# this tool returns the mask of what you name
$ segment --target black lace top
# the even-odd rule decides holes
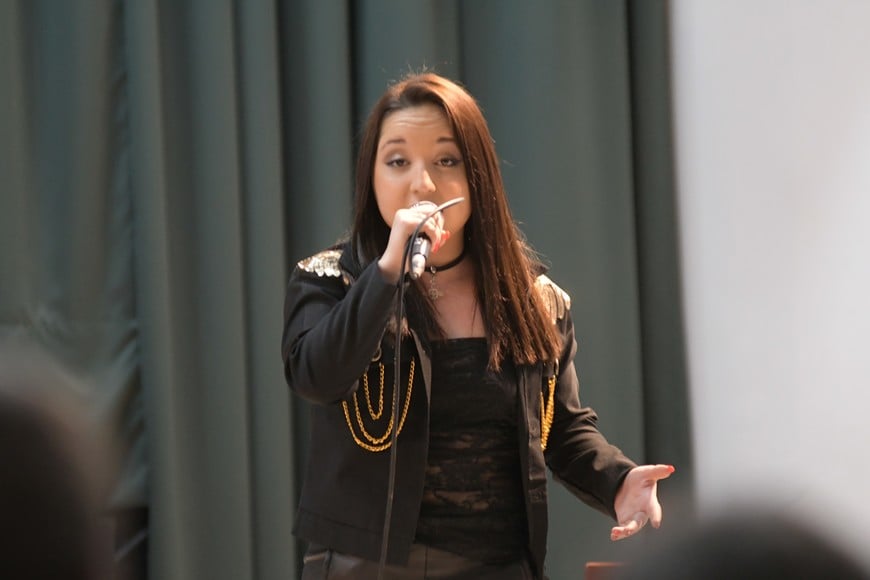
[[[423,499],[416,537],[417,542],[487,563],[509,562],[525,557],[527,542],[527,521],[522,488],[517,426],[518,406],[515,368],[506,362],[498,374],[487,371],[488,352],[485,338],[464,338],[433,343],[429,450]]]

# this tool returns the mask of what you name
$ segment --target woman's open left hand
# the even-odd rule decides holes
[[[631,470],[625,478],[614,502],[618,525],[614,526],[611,531],[611,540],[620,540],[635,534],[649,521],[655,529],[661,525],[662,515],[662,510],[657,498],[657,482],[670,476],[675,470],[674,466],[659,464],[638,466]]]

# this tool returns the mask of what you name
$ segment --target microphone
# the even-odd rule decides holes
[[[423,273],[431,248],[431,243],[429,237],[424,233],[416,236],[413,241],[411,252],[411,257],[409,274],[412,280],[418,279]]]
[[[411,246],[411,255],[409,267],[409,275],[412,280],[417,280],[422,274],[425,268],[431,248],[431,241],[425,233],[420,233],[414,236]],[[422,205],[431,206],[432,210],[418,227],[418,232],[423,223],[434,215],[453,205],[464,201],[464,197],[458,197],[437,206],[432,201],[423,201],[415,203],[412,207],[417,207]]]

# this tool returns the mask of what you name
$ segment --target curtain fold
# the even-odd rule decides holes
[[[276,339],[283,333],[282,317],[276,314],[283,306],[283,292],[289,272],[284,251],[285,239],[282,130],[276,119],[281,119],[279,48],[276,7],[268,2],[236,2],[237,22],[241,136],[244,246],[245,294],[248,371],[251,470],[252,532],[255,579],[293,578],[297,557],[291,532],[296,496],[291,438],[296,429],[280,363],[276,363]]]
[[[31,138],[28,128],[32,108],[29,103],[27,87],[23,80],[29,64],[24,60],[27,48],[24,42],[25,22],[18,2],[0,2],[0,74],[7,82],[0,83],[0,174],[0,249],[0,279],[4,280],[0,299],[0,327],[4,334],[11,334],[24,325],[28,298],[33,293],[36,280],[35,235],[37,223],[30,208],[34,202],[28,194],[32,189],[31,160]]]
[[[279,5],[279,44],[282,79],[282,127],[285,135],[284,172],[286,183],[286,215],[287,241],[291,263],[335,242],[344,232],[350,219],[353,181],[353,140],[357,128],[353,125],[352,108],[354,100],[351,38],[349,34],[351,23],[351,3],[308,1],[286,2]]]
[[[154,387],[146,389],[145,406],[149,448],[149,578],[191,578],[191,565],[186,561],[194,538],[188,531],[189,510],[185,509],[186,480],[178,474],[184,463],[184,454],[178,431],[177,419],[180,414],[171,388],[176,374],[176,339],[171,331],[173,317],[168,268],[172,243],[164,229],[168,208],[168,189],[165,153],[166,131],[163,122],[163,83],[161,67],[159,12],[156,4],[143,2],[123,5],[123,49],[127,60],[128,148],[137,170],[130,169],[130,192],[134,199],[136,246],[147,250],[136,255],[137,302],[143,343],[140,349],[143,382]]]
[[[664,0],[632,0],[629,5],[628,23],[630,43],[634,197],[636,201],[636,223],[638,256],[639,300],[641,316],[641,344],[644,378],[644,444],[648,461],[673,463],[680,466],[680,477],[662,488],[662,500],[673,506],[670,522],[690,517],[693,508],[694,462],[691,433],[686,352],[683,315],[678,235],[679,229],[676,195],[674,150],[672,136],[668,3]]]
[[[137,208],[139,298],[141,303],[143,368],[153,365],[160,372],[144,376],[150,404],[149,440],[156,470],[152,479],[151,578],[220,578],[289,577],[296,561],[291,534],[293,491],[288,397],[277,357],[285,275],[281,135],[275,119],[280,118],[276,31],[273,4],[226,1],[156,5],[150,9],[129,5],[130,63],[131,129],[135,162],[130,174],[144,178],[131,184]]]

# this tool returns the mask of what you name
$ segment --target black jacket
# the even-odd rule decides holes
[[[287,382],[291,389],[312,403],[309,458],[294,530],[298,537],[376,562],[380,556],[389,468],[389,450],[389,439],[384,439],[391,411],[393,375],[393,334],[384,332],[393,314],[398,286],[385,282],[375,262],[362,267],[352,256],[348,246],[339,246],[298,262],[287,287],[282,351]],[[536,289],[542,292],[564,341],[559,363],[518,366],[518,439],[529,529],[528,547],[538,578],[542,578],[546,547],[547,515],[546,464],[560,482],[587,504],[613,517],[613,501],[622,479],[635,464],[605,440],[596,427],[597,417],[593,410],[580,406],[574,360],[576,346],[568,296],[544,275],[537,278]],[[396,481],[388,554],[389,563],[405,563],[414,537],[422,496],[428,444],[428,406],[431,373],[430,360],[414,330],[403,342],[400,405],[405,420],[399,422]],[[542,448],[542,405],[552,409],[546,452]],[[383,412],[378,422],[371,419],[378,414],[381,371],[384,377]],[[369,387],[367,404],[361,378],[366,373]],[[549,384],[555,376],[555,391],[550,404]],[[408,379],[412,357],[415,370],[412,384]]]

